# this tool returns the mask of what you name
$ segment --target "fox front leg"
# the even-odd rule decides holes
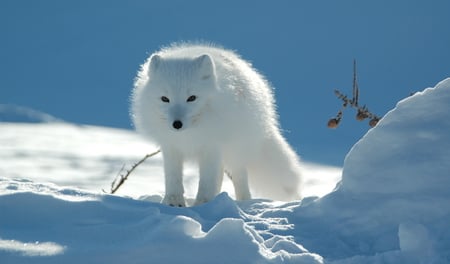
[[[186,205],[184,197],[183,176],[183,160],[182,156],[179,152],[171,150],[166,150],[162,149],[164,163],[165,181],[165,188],[166,192],[162,203],[175,207],[185,207]]]
[[[251,195],[249,187],[247,169],[244,167],[237,167],[231,171],[231,178],[234,186],[235,192],[236,200],[247,200],[251,199]]]
[[[222,157],[219,151],[211,150],[213,151],[206,151],[199,160],[199,173],[200,175],[198,191],[196,199],[195,204],[196,205],[202,204],[210,201],[220,192],[223,179],[223,170]]]

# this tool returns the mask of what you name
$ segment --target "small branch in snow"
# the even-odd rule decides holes
[[[113,194],[121,187],[135,169],[147,159],[161,152],[161,150],[158,150],[150,154],[145,155],[143,158],[136,163],[128,170],[127,169],[123,175],[125,165],[124,164],[115,179],[111,184],[111,189],[110,193]]]
[[[356,60],[354,60],[353,84],[353,94],[351,100],[344,94],[337,90],[334,91],[336,96],[343,101],[343,105],[336,116],[336,117],[330,119],[327,124],[329,128],[337,128],[342,118],[343,114],[343,110],[348,106],[356,109],[357,111],[356,120],[361,121],[370,118],[369,125],[372,127],[376,126],[376,125],[381,118],[374,114],[370,112],[366,105],[362,106],[363,107],[359,106],[359,89],[357,81],[356,66]]]

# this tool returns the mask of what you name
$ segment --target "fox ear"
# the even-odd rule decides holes
[[[160,64],[162,59],[159,55],[155,54],[153,55],[152,55],[150,59],[149,68],[150,72],[157,70],[157,68],[158,68]]]
[[[208,79],[215,75],[215,68],[214,63],[212,59],[209,55],[205,54],[200,56],[195,59],[195,63],[198,67],[201,78],[204,80]]]

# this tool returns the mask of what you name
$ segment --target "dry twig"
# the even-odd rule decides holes
[[[121,187],[128,178],[131,173],[141,164],[147,159],[161,152],[161,150],[158,150],[150,154],[145,155],[143,158],[133,165],[130,169],[125,171],[125,174],[121,174],[124,170],[125,165],[124,164],[115,179],[111,184],[111,189],[110,193],[113,194]]]

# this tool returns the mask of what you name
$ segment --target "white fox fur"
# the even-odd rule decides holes
[[[301,177],[299,159],[282,135],[279,128],[272,89],[266,79],[235,53],[221,48],[207,45],[175,44],[151,55],[142,66],[135,83],[135,87],[131,97],[132,105],[131,114],[137,130],[160,146],[163,154],[166,190],[163,202],[173,206],[185,206],[183,182],[183,163],[188,159],[199,163],[199,186],[195,204],[200,204],[211,200],[220,192],[224,170],[230,174],[235,188],[235,195],[238,200],[249,199],[254,196],[280,200],[300,199]]]

